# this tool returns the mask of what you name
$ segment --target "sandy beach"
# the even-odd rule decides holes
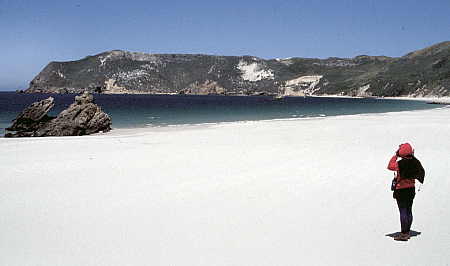
[[[450,185],[448,160],[450,148],[450,108],[443,107],[432,110],[287,120],[244,122],[113,131],[107,134],[79,137],[0,139],[0,265],[196,265],[450,265],[450,214],[448,210]],[[414,218],[412,229],[422,233],[406,242],[397,242],[385,235],[400,231],[398,210],[389,187],[393,174],[385,168],[400,143],[412,143],[426,171],[425,183],[417,193],[413,208]]]

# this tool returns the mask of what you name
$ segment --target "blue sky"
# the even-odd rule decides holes
[[[87,56],[115,49],[153,53],[197,53],[223,55],[252,55],[265,58],[306,57],[353,57],[360,54],[398,56],[440,42],[450,40],[450,0],[418,1],[414,0],[342,1],[309,0],[265,1],[223,1],[175,1],[171,0],[157,1],[131,0],[127,1],[73,0],[56,1],[37,0],[0,0],[0,47],[2,55],[0,62],[0,91],[27,87],[28,82],[50,61],[76,60]]]

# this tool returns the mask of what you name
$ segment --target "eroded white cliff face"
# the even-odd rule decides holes
[[[358,96],[369,96],[372,94],[368,93],[368,91],[370,88],[370,84],[369,84],[362,86],[358,88],[357,95]]]
[[[261,64],[256,63],[258,62],[248,63],[243,60],[240,60],[238,65],[237,66],[238,69],[242,72],[241,76],[243,80],[250,81],[259,81],[264,79],[273,80],[274,78],[274,74],[272,70],[270,69],[265,69],[265,67]]]
[[[307,76],[301,76],[297,78],[289,80],[286,81],[284,87],[284,95],[297,96],[312,94],[321,88],[317,86],[323,76],[321,75],[309,75]]]
[[[106,90],[105,93],[122,93],[127,91],[124,87],[118,86],[115,79],[109,79],[105,81],[105,86]]]
[[[295,79],[289,80],[286,83],[287,86],[298,85],[309,84],[314,86],[317,85],[317,84],[323,76],[321,75],[311,75],[309,76],[302,76]]]

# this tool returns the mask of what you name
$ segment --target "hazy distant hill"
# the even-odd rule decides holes
[[[115,50],[84,58],[80,60],[67,62],[51,62],[32,80],[26,92],[53,92],[62,93],[88,90],[101,93],[165,93],[198,94],[251,95],[267,94],[301,95],[308,94],[315,95],[332,94],[370,96],[450,96],[450,42],[443,42],[424,49],[412,52],[402,57],[397,58],[364,55],[353,58],[331,58],[325,59],[295,58],[266,60],[251,56],[218,56],[194,54],[147,54]]]

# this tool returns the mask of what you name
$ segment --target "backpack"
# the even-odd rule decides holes
[[[405,158],[401,159],[398,163],[400,177],[403,179],[417,179],[420,183],[424,183],[425,171],[421,164],[419,160],[413,156],[409,157],[411,158]]]

